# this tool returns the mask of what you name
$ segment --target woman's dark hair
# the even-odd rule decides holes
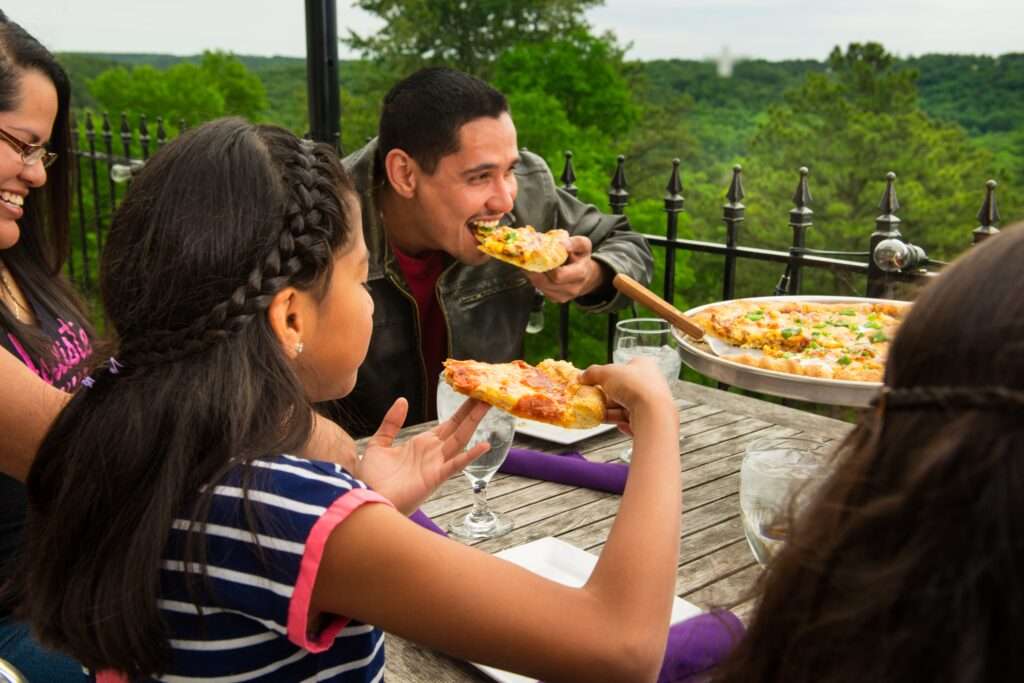
[[[71,173],[70,82],[66,73],[50,52],[20,26],[9,20],[0,10],[0,111],[8,111],[18,106],[21,79],[27,71],[38,71],[52,81],[57,93],[58,107],[49,145],[59,156],[48,169],[46,186],[33,190],[26,199],[23,217],[19,220],[20,236],[16,244],[0,253],[4,263],[16,277],[19,285],[30,297],[56,316],[72,317],[91,334],[91,328],[78,298],[61,274],[69,249]],[[49,357],[53,341],[41,333],[35,326],[21,323],[4,307],[0,305],[0,326],[14,332],[34,357]]]
[[[67,652],[91,669],[113,668],[133,677],[162,672],[170,657],[166,630],[157,608],[161,559],[174,517],[194,520],[198,529],[206,518],[214,484],[238,463],[302,447],[311,431],[311,410],[301,385],[268,322],[266,311],[275,294],[288,285],[322,296],[330,281],[334,253],[350,244],[353,235],[345,197],[353,188],[331,147],[297,139],[285,129],[228,118],[193,128],[158,152],[135,179],[112,222],[101,269],[102,299],[120,346],[116,364],[93,373],[94,385],[76,394],[48,433],[27,479],[29,506],[26,560],[19,577],[22,608],[42,642]],[[190,533],[184,561],[205,564],[202,533]]]
[[[495,118],[510,110],[504,95],[480,79],[465,73],[446,67],[427,67],[416,72],[394,85],[384,98],[378,133],[378,164],[394,149],[400,149],[408,153],[426,173],[433,173],[442,157],[458,151],[458,132],[464,124],[481,117]]]
[[[716,675],[716,681],[785,681],[789,683],[855,681],[953,681],[1024,680],[1024,660],[1019,651],[1019,629],[1024,620],[1024,331],[1024,227],[1009,228],[970,251],[921,292],[893,342],[886,370],[887,397],[863,418],[837,452],[833,472],[808,508],[793,520],[788,541],[762,575],[748,635]]]

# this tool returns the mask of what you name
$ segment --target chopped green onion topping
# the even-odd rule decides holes
[[[882,330],[882,325],[876,321],[870,320],[864,324],[864,326],[870,328],[878,330]]]
[[[847,308],[840,311],[840,314],[844,316],[851,316],[856,315],[856,313],[855,309],[851,308]]]
[[[784,339],[788,339],[794,336],[799,335],[803,332],[801,328],[786,328],[781,331],[781,335]]]
[[[754,322],[760,321],[764,316],[763,311],[759,310],[749,312],[746,316],[747,319]]]
[[[837,360],[837,362],[841,365],[845,365],[843,366],[849,365],[852,361],[848,356],[844,355]]]
[[[878,332],[870,338],[873,343],[879,343],[888,341],[888,337],[882,332]]]

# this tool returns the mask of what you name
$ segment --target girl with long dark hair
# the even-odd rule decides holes
[[[16,399],[5,400],[2,408],[5,425],[3,440],[26,452],[18,430],[37,423],[40,410],[60,404],[46,392],[45,385],[72,392],[85,376],[92,346],[90,326],[79,302],[61,273],[68,249],[70,168],[69,150],[69,79],[52,55],[27,32],[0,12],[0,353],[3,357],[0,382]],[[0,605],[0,657],[10,660],[33,680],[60,681],[79,674],[79,666],[42,649],[29,636],[24,626],[10,619],[10,605]],[[20,547],[26,504],[23,484],[7,474],[24,474],[24,462],[11,464],[5,451],[0,484],[0,586],[9,578]],[[50,403],[20,404],[17,411],[14,406],[29,396],[43,398]],[[24,365],[35,379],[12,367],[15,361]]]
[[[73,655],[103,678],[276,681],[379,681],[383,675],[383,629],[451,654],[555,681],[654,681],[665,649],[678,554],[680,511],[678,420],[667,386],[652,362],[589,368],[583,381],[600,384],[615,406],[608,419],[628,421],[635,435],[634,458],[618,516],[589,583],[569,588],[419,527],[406,518],[434,489],[487,448],[463,449],[487,407],[471,400],[450,420],[395,447],[391,444],[408,407],[400,398],[351,469],[299,455],[311,427],[311,402],[337,398],[351,391],[372,334],[372,300],[365,288],[368,264],[357,199],[332,147],[299,140],[283,129],[226,118],[192,129],[160,150],[135,179],[111,225],[101,273],[103,303],[117,337],[117,351],[70,401],[45,439],[28,477],[30,543],[18,586],[22,608],[42,641]]]
[[[746,636],[714,680],[801,683],[916,681],[1024,681],[1024,661],[1019,644],[1024,615],[1024,514],[1024,295],[1024,223],[975,246],[921,292],[891,346],[882,394],[837,452],[834,471],[809,505],[793,522],[787,542],[762,575],[758,603]]]

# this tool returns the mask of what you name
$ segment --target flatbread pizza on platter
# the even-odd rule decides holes
[[[444,379],[456,392],[475,398],[518,417],[571,429],[588,429],[603,423],[607,402],[603,393],[598,387],[579,384],[580,371],[569,362],[550,359],[544,360],[535,367],[521,360],[504,363],[488,363],[469,360],[447,359],[444,364]]]
[[[518,227],[502,226],[496,221],[488,223],[477,222],[474,227],[474,234],[479,243],[478,249],[492,257],[532,272],[545,272],[561,266],[569,258],[564,243],[570,236],[566,230],[557,229],[541,232],[530,226]]]
[[[726,356],[727,360],[767,370],[815,378],[877,383],[882,381],[890,342],[910,304],[901,305],[890,301],[829,303],[803,300],[736,300],[703,307],[690,316],[706,333],[736,348]]]

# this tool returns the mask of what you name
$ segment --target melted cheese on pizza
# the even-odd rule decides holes
[[[477,223],[474,235],[480,243],[477,248],[493,257],[533,272],[545,272],[561,265],[568,259],[568,253],[563,243],[569,236],[568,231],[557,229],[539,233],[531,226],[517,228]]]
[[[694,320],[706,332],[735,346],[757,350],[757,354],[729,356],[730,360],[767,369],[822,378],[878,382],[882,380],[890,340],[894,335],[906,308],[888,303],[839,303],[835,304],[798,301],[767,302],[737,301],[710,307],[694,316]]]
[[[534,367],[521,360],[496,364],[448,359],[445,363],[445,379],[456,391],[478,399],[516,416],[569,428],[587,428],[595,426],[603,420],[605,411],[605,399],[599,388],[579,384],[580,371],[567,362],[548,359]]]

